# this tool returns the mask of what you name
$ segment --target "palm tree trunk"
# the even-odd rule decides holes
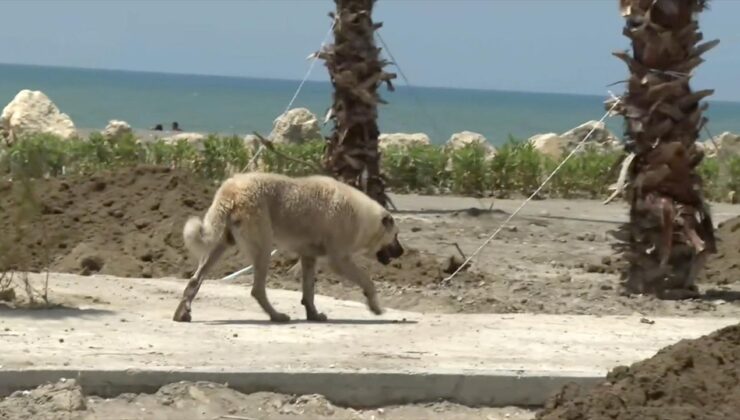
[[[702,36],[695,16],[706,7],[706,0],[619,0],[626,23],[623,33],[632,41],[632,54],[621,52],[613,54],[626,63],[630,71],[627,92],[615,109],[625,120],[626,151],[636,153],[630,171],[627,198],[631,205],[629,222],[617,236],[624,241],[615,246],[623,253],[630,265],[624,276],[626,289],[633,293],[652,293],[664,298],[693,296],[696,292],[695,279],[708,254],[716,251],[711,215],[703,197],[701,177],[695,172],[704,155],[696,143],[700,132],[707,120],[702,115],[708,106],[700,100],[712,94],[712,90],[692,91],[689,83],[694,70],[703,60],[699,57],[719,41],[700,43]]]
[[[334,122],[334,129],[328,140],[323,164],[334,177],[360,189],[384,206],[388,203],[384,181],[380,171],[380,153],[378,149],[378,103],[385,103],[376,92],[381,83],[386,83],[389,89],[394,90],[391,81],[396,75],[382,71],[386,61],[380,59],[380,49],[375,46],[374,33],[382,24],[372,22],[372,10],[375,0],[336,0],[336,15],[329,15],[335,19],[334,34],[335,43],[319,53],[319,57],[325,60],[334,90],[331,114]]]

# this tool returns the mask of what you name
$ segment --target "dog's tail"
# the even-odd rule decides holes
[[[223,240],[227,228],[230,210],[221,205],[218,199],[215,199],[211,206],[202,220],[196,216],[190,217],[185,224],[183,231],[183,238],[185,246],[191,254],[200,259],[214,248],[219,241]]]

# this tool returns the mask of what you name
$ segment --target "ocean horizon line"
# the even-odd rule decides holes
[[[102,68],[39,64],[15,63],[0,62],[0,66],[6,66],[23,68],[52,69],[79,71],[140,74],[145,75],[156,75],[170,77],[176,76],[202,78],[210,78],[230,80],[260,81],[284,83],[294,83],[297,87],[301,83],[301,79],[276,78],[261,76],[233,75],[162,71],[152,70]],[[496,93],[522,95],[539,95],[565,97],[588,98],[592,99],[599,98],[608,99],[609,95],[601,95],[594,93],[578,93],[543,91],[516,90],[497,88],[481,88],[427,85],[422,84],[410,86],[397,80],[393,87],[403,90],[412,90],[416,89],[446,91],[458,91],[488,93]],[[740,104],[740,100],[707,99],[708,103]],[[330,85],[330,80],[316,80],[308,79],[306,83],[321,85]],[[613,84],[608,84],[604,86],[606,93]]]
[[[218,75],[205,75],[143,71],[85,68],[14,63],[0,65],[0,102],[8,104],[21,89],[41,90],[83,130],[102,130],[110,120],[124,120],[137,130],[146,130],[159,124],[167,127],[175,120],[185,132],[246,135],[255,131],[266,134],[272,130],[274,120],[285,111],[299,85],[298,80]],[[445,143],[453,134],[465,131],[480,133],[495,145],[507,143],[509,136],[523,140],[542,133],[562,133],[588,121],[597,120],[606,112],[606,95],[593,95],[437,87],[407,86],[399,79],[396,92],[387,92],[382,87],[379,93],[388,103],[380,106],[378,121],[381,133],[426,133],[434,144]],[[309,109],[321,122],[332,104],[332,87],[329,81],[308,81],[290,107]],[[740,103],[709,101],[709,130],[718,134],[726,131],[740,133]],[[623,132],[623,120],[620,116],[606,119],[606,125],[614,134]],[[330,128],[330,123],[321,131],[327,133]]]

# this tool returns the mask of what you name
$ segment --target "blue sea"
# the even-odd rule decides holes
[[[135,128],[146,129],[160,123],[167,127],[176,120],[185,131],[227,134],[269,133],[274,119],[283,112],[297,89],[300,81],[86,69],[0,64],[0,106],[4,106],[22,89],[42,90],[82,129],[101,129],[111,119],[125,120]],[[526,138],[539,133],[562,132],[589,120],[599,120],[605,111],[603,104],[605,97],[577,95],[418,87],[407,87],[398,79],[396,92],[383,91],[382,95],[389,103],[380,107],[380,132],[426,132],[434,143],[443,143],[453,133],[466,130],[482,133],[494,144],[502,144],[510,136]],[[714,136],[725,131],[740,132],[740,103],[710,101],[709,128]],[[322,119],[331,103],[331,85],[326,82],[307,82],[292,107],[306,107]],[[617,134],[622,133],[622,120],[616,117],[607,120],[608,127]],[[318,64],[313,71],[326,71]]]

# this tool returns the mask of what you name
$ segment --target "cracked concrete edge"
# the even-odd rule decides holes
[[[443,373],[316,372],[212,371],[116,370],[63,370],[59,369],[11,370],[0,370],[0,396],[6,396],[15,391],[29,389],[64,378],[78,380],[86,394],[111,397],[126,393],[154,393],[163,385],[180,381],[207,381],[227,384],[231,388],[244,393],[271,392],[300,395],[307,394],[321,394],[334,403],[357,408],[447,400],[469,406],[483,406],[498,407],[509,406],[532,407],[542,406],[550,395],[569,382],[589,387],[604,380],[604,376],[531,374],[525,375],[502,373],[479,374]]]

